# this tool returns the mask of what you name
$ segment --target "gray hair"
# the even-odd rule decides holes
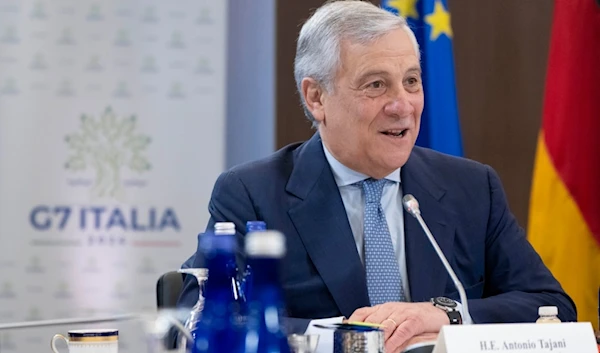
[[[311,77],[324,87],[328,92],[333,92],[335,75],[339,66],[340,54],[340,43],[345,39],[357,44],[368,45],[390,32],[397,29],[404,29],[413,43],[417,57],[420,61],[420,53],[417,39],[404,18],[393,14],[370,3],[356,0],[346,0],[330,2],[322,6],[306,21],[301,30],[298,38],[296,55],[294,65],[294,74],[297,87],[305,114],[315,128],[318,124],[308,109],[304,98],[302,94],[301,83],[304,78]]]

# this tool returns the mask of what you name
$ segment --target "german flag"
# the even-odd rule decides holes
[[[556,0],[555,4],[545,91],[542,127],[538,142],[531,195],[528,234],[530,241],[566,291],[575,301],[578,311],[578,320],[592,322],[598,330],[598,296],[600,284],[600,4],[595,0]]]

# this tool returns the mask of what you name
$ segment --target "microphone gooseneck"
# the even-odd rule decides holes
[[[465,290],[462,284],[458,278],[438,244],[422,217],[417,199],[412,194],[408,194],[403,197],[403,205],[406,211],[411,215],[416,218],[437,254],[451,278],[459,293],[462,306],[462,311],[464,316],[463,323],[472,321],[468,307],[468,302]]]

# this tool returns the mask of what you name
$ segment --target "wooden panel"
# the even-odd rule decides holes
[[[530,190],[535,150],[541,119],[545,76],[553,6],[552,0],[504,0],[500,1],[486,0],[476,2],[469,0],[449,0],[452,17],[459,108],[466,157],[491,165],[498,172],[503,182],[511,208],[522,226],[526,226]]]

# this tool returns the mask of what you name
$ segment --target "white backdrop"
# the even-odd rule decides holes
[[[203,229],[208,217],[206,207],[214,181],[224,166],[226,19],[226,1],[214,0],[113,0],[109,1],[57,0],[38,1],[0,0],[0,322],[5,322],[133,312],[155,308],[155,284],[160,273],[177,268],[195,250],[197,233]],[[10,344],[1,349],[28,352],[47,349],[48,337],[19,337],[17,333],[2,333]]]

